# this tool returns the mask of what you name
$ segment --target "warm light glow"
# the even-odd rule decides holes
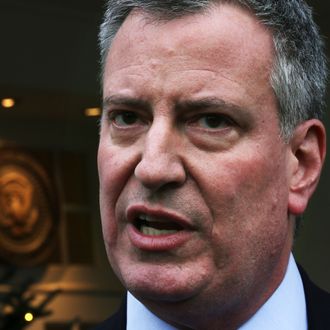
[[[15,103],[15,100],[12,98],[5,98],[1,100],[1,103],[2,107],[6,108],[10,108],[14,107]]]
[[[101,114],[101,109],[96,107],[94,108],[89,108],[85,109],[85,115],[88,117],[93,117],[100,116]]]
[[[25,314],[24,319],[28,322],[34,321],[33,320],[34,317],[33,314],[29,312]]]

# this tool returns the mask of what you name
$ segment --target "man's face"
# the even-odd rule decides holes
[[[285,269],[291,245],[292,225],[288,220],[288,198],[289,148],[280,137],[276,100],[269,81],[273,58],[272,36],[253,16],[243,9],[229,5],[221,5],[210,12],[159,23],[149,20],[142,12],[135,12],[128,17],[115,38],[106,62],[104,78],[104,97],[105,103],[98,158],[102,223],[106,249],[113,268],[126,287],[143,301],[192,301],[205,302],[220,301],[224,310],[253,295],[265,297],[278,283]]]

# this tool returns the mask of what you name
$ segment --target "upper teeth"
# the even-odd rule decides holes
[[[143,234],[152,236],[156,236],[170,234],[177,233],[179,229],[165,229],[153,228],[152,224],[150,223],[162,222],[167,222],[167,220],[165,219],[159,218],[155,218],[149,215],[145,214],[141,214],[137,217],[141,220],[149,223],[151,224],[141,224],[140,228],[139,229]]]
[[[139,217],[140,220],[142,220],[150,222],[160,222],[161,220],[162,219],[152,217],[146,214],[140,214]]]

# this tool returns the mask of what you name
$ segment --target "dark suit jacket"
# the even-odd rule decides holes
[[[308,330],[330,330],[330,294],[322,290],[312,283],[302,268],[298,266],[302,279],[304,287],[306,302],[308,322]]]
[[[313,284],[300,266],[299,269],[303,282],[306,300],[307,311],[309,330],[330,330],[330,294],[322,290]],[[125,298],[119,310],[111,317],[105,321],[93,330],[126,330],[126,298]]]

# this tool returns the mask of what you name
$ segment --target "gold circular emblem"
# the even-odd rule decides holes
[[[46,172],[34,158],[22,152],[9,150],[0,150],[0,257],[8,262],[20,265],[33,265],[44,261],[52,250],[53,246],[55,232],[54,205],[53,192]]]

